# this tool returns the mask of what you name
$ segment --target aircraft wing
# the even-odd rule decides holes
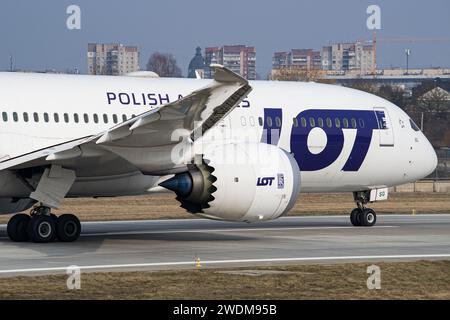
[[[187,96],[176,101],[143,113],[132,118],[96,135],[76,139],[9,159],[0,162],[0,170],[9,169],[18,167],[22,168],[32,166],[43,165],[72,158],[83,157],[83,150],[90,149],[87,153],[100,155],[116,148],[137,149],[144,150],[148,148],[174,145],[179,143],[179,139],[190,135],[193,141],[215,125],[238,105],[252,89],[247,80],[220,65],[210,65],[214,72],[214,80],[206,86],[193,92]],[[177,139],[172,138],[173,132],[178,129],[183,129],[178,132]]]
[[[100,135],[96,143],[102,145],[122,146],[131,147],[150,147],[178,143],[178,139],[174,141],[171,136],[175,129],[184,129],[191,134],[193,140],[199,136],[200,131],[205,132],[212,127],[235,107],[251,90],[247,80],[220,65],[212,65],[215,74],[214,81],[207,86],[177,101],[149,111],[135,117],[114,127]]]

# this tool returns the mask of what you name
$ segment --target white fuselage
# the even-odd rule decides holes
[[[432,172],[436,166],[436,155],[431,145],[422,132],[413,130],[409,116],[399,108],[384,99],[359,91],[337,86],[309,83],[262,81],[249,82],[253,89],[249,96],[220,123],[215,130],[227,130],[227,139],[238,141],[243,138],[275,144],[279,147],[294,153],[301,169],[301,192],[341,192],[366,190],[397,185],[423,178]],[[0,73],[0,161],[71,140],[97,134],[133,116],[178,99],[207,84],[210,80],[119,77]],[[67,196],[114,196],[145,193],[155,185],[158,179],[151,176],[144,176],[129,166],[109,168],[107,164],[77,172],[77,181]],[[0,191],[0,197],[15,197],[11,194]],[[376,128],[366,127],[374,121],[378,124]],[[265,136],[265,129],[271,131],[270,137]],[[8,180],[0,181],[0,186],[6,184]]]

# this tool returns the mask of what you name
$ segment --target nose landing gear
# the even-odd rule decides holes
[[[75,216],[71,214],[64,214],[59,217],[51,213],[51,208],[44,206],[39,206],[32,209],[30,215],[22,214],[17,214],[12,217],[8,223],[7,228],[8,237],[15,242],[25,242],[30,240],[36,243],[45,243],[52,242],[56,238],[62,242],[71,242],[77,240],[81,232],[81,225],[79,219]]]
[[[353,226],[363,226],[370,227],[375,225],[377,220],[376,214],[374,210],[370,208],[366,208],[365,206],[369,201],[370,194],[366,192],[354,192],[354,198],[356,203],[358,207],[352,210],[350,216],[350,220]]]
[[[350,219],[353,226],[365,226],[370,227],[375,225],[377,220],[375,211],[373,209],[369,208],[359,209],[361,208],[355,208],[351,213],[350,215]]]

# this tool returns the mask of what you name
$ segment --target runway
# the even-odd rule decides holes
[[[67,266],[79,266],[84,271],[163,270],[182,268],[196,268],[196,258],[202,267],[222,267],[272,265],[283,265],[291,263],[335,263],[369,261],[441,259],[450,260],[450,214],[430,215],[379,215],[377,225],[371,228],[351,226],[348,216],[327,216],[287,217],[272,221],[252,224],[223,222],[199,219],[96,222],[86,222],[82,224],[82,235],[78,241],[73,243],[64,243],[56,242],[48,244],[22,243],[13,243],[6,236],[6,225],[0,225],[0,276],[58,273],[65,273]]]

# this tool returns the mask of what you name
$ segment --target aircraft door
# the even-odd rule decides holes
[[[392,123],[388,112],[386,108],[378,107],[373,109],[376,115],[379,129],[379,142],[380,146],[386,147],[390,147],[394,146],[394,133]]]

